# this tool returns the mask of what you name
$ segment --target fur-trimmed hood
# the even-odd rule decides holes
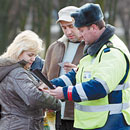
[[[7,76],[9,72],[18,67],[21,67],[25,65],[25,61],[22,61],[18,62],[9,58],[4,58],[0,57],[0,83],[6,76],[6,74]]]

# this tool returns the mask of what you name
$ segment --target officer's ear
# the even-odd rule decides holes
[[[87,28],[91,31],[95,31],[94,32],[100,29],[98,27],[96,24],[93,24],[91,25]]]
[[[93,28],[94,27],[90,26],[89,30],[93,30]]]
[[[90,30],[99,30],[98,26],[95,24],[93,24],[90,26]]]

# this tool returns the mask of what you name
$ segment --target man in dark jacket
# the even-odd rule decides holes
[[[38,55],[35,59],[35,60],[31,66],[31,69],[30,70],[40,69],[38,70],[42,71],[44,63],[44,60],[39,56]]]

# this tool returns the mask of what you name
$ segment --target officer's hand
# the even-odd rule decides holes
[[[63,88],[59,86],[60,87],[58,87],[55,89],[51,89],[49,93],[51,95],[58,99],[64,99]]]

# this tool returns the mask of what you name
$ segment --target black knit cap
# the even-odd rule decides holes
[[[78,27],[88,26],[97,22],[103,19],[104,17],[101,9],[99,4],[88,3],[84,5],[79,8],[79,10],[71,14],[71,15],[75,20],[74,26],[80,28]]]

